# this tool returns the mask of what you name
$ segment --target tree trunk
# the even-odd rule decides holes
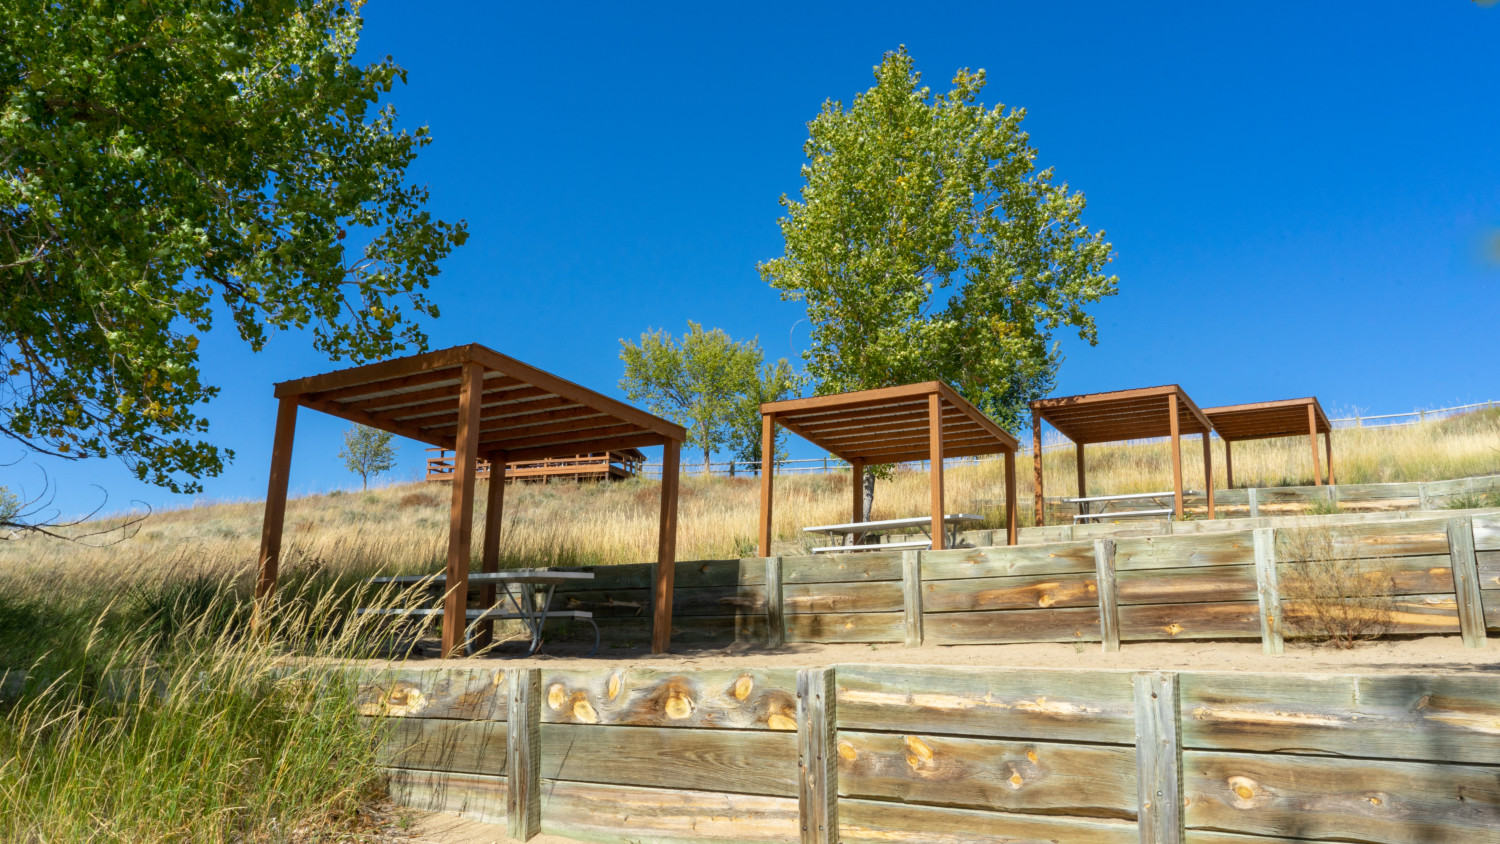
[[[863,513],[861,517],[861,521],[869,521],[873,510],[873,504],[876,478],[870,467],[866,467],[863,479],[864,493]]]

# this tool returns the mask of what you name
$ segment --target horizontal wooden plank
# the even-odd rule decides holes
[[[839,665],[836,674],[838,700],[837,721],[839,729],[937,732],[980,737],[1059,740],[1134,745],[1134,721],[1131,673],[1123,671],[1069,671],[882,665]]]
[[[1068,576],[1020,576],[931,581],[923,583],[922,607],[924,612],[942,612],[1029,609],[1057,607],[1097,606],[1098,600],[1095,577],[1079,574]]]
[[[1392,601],[1389,633],[1397,635],[1458,633],[1459,629],[1457,602],[1456,596],[1452,594],[1412,595],[1398,597]],[[1301,611],[1300,603],[1284,598],[1282,602],[1283,614],[1288,620],[1287,637],[1300,635],[1292,622]]]
[[[747,558],[745,559],[680,561],[675,564],[674,585],[681,588],[729,587],[744,585],[764,585],[764,558]],[[576,570],[592,572],[596,577],[584,588],[609,590],[618,589],[650,589],[654,576],[654,563],[633,564],[580,567]],[[560,587],[557,592],[566,591]]]
[[[1314,753],[1421,761],[1495,764],[1500,758],[1500,677],[1489,675],[1406,675],[1388,674],[1342,675],[1205,673],[1179,673],[1183,744],[1187,748],[1239,751]]]
[[[541,829],[544,834],[616,844],[688,844],[692,842],[788,842],[801,840],[797,800],[792,798],[723,793],[711,791],[647,788],[543,780],[541,797],[543,808]]]
[[[764,643],[766,633],[766,619],[763,615],[751,614],[736,616],[686,616],[673,618],[673,640],[682,644],[725,645],[737,643]],[[597,619],[602,641],[613,644],[640,644],[643,634],[649,643],[651,620],[650,615]],[[585,623],[574,624],[567,637],[568,641],[583,642],[592,638],[592,632]],[[560,641],[563,637],[560,631],[556,635]]]
[[[969,738],[923,734],[897,734],[839,730],[837,742],[840,796],[998,810],[1134,819],[1136,801],[1136,769],[1133,747]]]
[[[1120,606],[1118,610],[1122,641],[1142,641],[1187,639],[1260,638],[1259,603],[1241,601],[1188,604],[1159,604]]]
[[[387,793],[394,804],[425,812],[441,812],[458,815],[483,822],[501,824],[506,822],[507,781],[506,777],[398,769],[388,769],[387,773]]]
[[[1383,585],[1394,595],[1422,595],[1454,591],[1450,557],[1446,554],[1368,559],[1359,561],[1360,571],[1381,575]],[[1279,563],[1278,576],[1282,583],[1297,576],[1308,565],[1301,563]]]
[[[369,720],[371,727],[381,739],[376,758],[379,764],[386,767],[457,773],[470,773],[501,776],[505,774],[507,727],[505,722],[415,718],[382,718]]]
[[[901,581],[876,581],[870,582],[818,583],[793,583],[782,586],[784,611],[788,615],[814,613],[899,612],[903,610]]]
[[[506,670],[489,668],[432,668],[399,667],[365,669],[356,676],[355,704],[360,715],[395,717],[444,718],[467,720],[505,720],[508,703],[507,696]]]
[[[1493,589],[1500,588],[1500,551],[1477,551],[1476,556],[1476,561],[1478,565],[1480,583],[1482,588]]]
[[[1099,641],[1101,637],[1098,607],[1074,608],[988,612],[953,612],[924,614],[924,635],[927,642],[938,644],[1013,643],[1059,641]]]
[[[1116,573],[1118,601],[1119,605],[1239,601],[1257,601],[1255,570],[1254,565],[1233,565],[1229,566],[1207,566],[1196,568],[1141,569]]]
[[[904,642],[903,613],[892,613],[802,614],[785,616],[786,642],[861,643]]]
[[[817,555],[787,556],[782,559],[783,584],[856,582],[863,581],[901,580],[901,551],[867,551],[845,554],[833,553]]]
[[[796,732],[753,730],[719,730],[542,723],[541,728],[541,777],[548,779],[661,788],[684,789],[711,784],[715,791],[796,797],[797,764]]]
[[[673,587],[673,614],[687,616],[710,615],[733,615],[739,613],[764,613],[766,608],[764,586],[747,586],[699,587],[695,588]],[[555,593],[553,607],[560,609],[584,610],[594,613],[596,618],[610,616],[649,615],[651,606],[651,589],[579,589],[559,590]]]
[[[1185,751],[1183,757],[1186,826],[1247,833],[1401,844],[1492,841],[1500,826],[1500,768],[1449,764],[1335,759],[1324,757]]]
[[[1253,565],[1254,559],[1252,531],[1241,531],[1228,533],[1120,538],[1116,545],[1116,570],[1122,572],[1137,569],[1158,569],[1202,566]]]
[[[1483,551],[1500,551],[1500,514],[1488,514],[1486,515],[1474,515],[1472,522],[1476,550]]]
[[[1446,520],[1428,518],[1340,525],[1288,528],[1278,529],[1277,559],[1283,561],[1293,561],[1297,558],[1286,550],[1297,546],[1295,535],[1298,531],[1310,531],[1320,534],[1326,533],[1331,541],[1334,553],[1340,557],[1357,558],[1372,558],[1444,554],[1448,552]]]
[[[1500,629],[1500,589],[1486,589],[1481,591],[1481,600],[1484,612],[1486,628],[1490,630]]]
[[[919,841],[929,844],[1039,844],[1055,842],[1070,844],[1139,844],[1139,833],[1134,822],[1128,821],[1005,813],[846,798],[839,802],[840,840],[844,844],[884,844]]]
[[[1093,543],[1089,541],[980,548],[955,549],[922,553],[922,578],[924,582],[937,580],[1024,575],[1054,576],[1066,573],[1090,573],[1094,572]]]
[[[543,671],[543,723],[602,724],[620,726],[660,726],[795,731],[796,669],[715,669],[674,671],[634,668],[618,668],[610,670],[567,670]]]

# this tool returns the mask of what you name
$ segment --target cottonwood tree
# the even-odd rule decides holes
[[[331,0],[161,0],[126,3],[35,3],[0,0],[0,408],[0,433],[34,451],[68,459],[119,456],[144,480],[179,492],[199,491],[199,478],[218,474],[233,452],[208,443],[200,407],[218,392],[199,376],[199,342],[220,317],[256,352],[279,330],[307,330],[314,347],[331,358],[363,361],[427,342],[415,319],[438,314],[424,294],[442,259],[466,238],[465,226],[436,220],[426,209],[428,191],[408,183],[405,170],[429,139],[427,128],[399,130],[395,111],[380,99],[407,75],[391,58],[355,64],[362,3]]]
[[[876,84],[851,102],[828,101],[809,125],[799,197],[781,197],[784,255],[759,264],[760,275],[786,299],[805,303],[812,328],[806,366],[819,395],[942,379],[1006,427],[1018,430],[1028,401],[1050,392],[1061,358],[1052,333],[1070,327],[1092,345],[1098,338],[1088,305],[1116,292],[1117,278],[1103,273],[1112,256],[1110,243],[1082,223],[1084,196],[1036,165],[1037,154],[1022,127],[1024,109],[987,108],[977,100],[986,83],[985,71],[958,70],[950,92],[936,95],[924,86],[905,47],[887,54],[874,71]],[[873,494],[874,473],[866,475],[866,511]]]
[[[396,463],[396,448],[392,444],[394,434],[358,424],[343,433],[343,448],[339,455],[348,470],[362,478],[362,490],[367,489],[369,479],[394,467]]]

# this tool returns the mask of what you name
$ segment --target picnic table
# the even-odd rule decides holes
[[[931,547],[930,528],[933,520],[929,517],[910,517],[904,518],[808,527],[803,528],[805,532],[849,537],[850,543],[812,548],[813,554],[871,550],[889,550]],[[916,529],[928,536],[928,540],[907,541],[869,545],[853,544],[854,537],[874,533]],[[953,547],[957,546],[957,536],[960,525],[973,522],[982,522],[984,517],[971,514],[951,514],[943,516],[943,523],[948,540],[945,545]]]
[[[532,568],[490,572],[471,572],[467,581],[472,585],[496,584],[503,596],[493,607],[466,610],[465,651],[472,651],[473,628],[482,620],[520,620],[532,639],[525,656],[532,656],[541,648],[543,626],[549,618],[565,618],[586,621],[594,628],[595,641],[589,656],[596,654],[600,644],[600,631],[590,612],[579,610],[554,610],[550,607],[556,585],[594,580],[593,573]],[[372,584],[416,585],[425,583],[438,604],[446,592],[446,575],[407,575],[374,577],[367,581]],[[360,608],[357,612],[427,618],[441,616],[444,612],[441,608],[416,610],[373,608]]]
[[[1160,492],[1067,498],[1061,499],[1065,502],[1077,504],[1081,512],[1073,517],[1075,523],[1110,518],[1127,518],[1165,516],[1170,520],[1175,512],[1171,502],[1163,503],[1163,499],[1174,499],[1175,491]],[[1158,506],[1146,509],[1134,509],[1119,511],[1110,511],[1111,505],[1121,505],[1142,502]],[[1100,505],[1099,512],[1091,513],[1089,506],[1096,503]]]

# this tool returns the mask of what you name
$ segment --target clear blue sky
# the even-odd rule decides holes
[[[1022,106],[1042,163],[1088,197],[1087,224],[1109,232],[1121,294],[1097,307],[1099,346],[1067,338],[1058,394],[1179,382],[1203,406],[1316,394],[1328,409],[1390,412],[1500,398],[1495,357],[1500,268],[1485,259],[1485,241],[1500,225],[1500,9],[1464,1],[1311,3],[988,3],[983,12],[943,5],[690,4],[671,9],[567,4],[420,4],[376,1],[367,6],[363,52],[397,57],[411,78],[390,96],[408,125],[430,125],[435,139],[411,174],[432,189],[431,210],[447,219],[467,218],[472,238],[446,264],[432,294],[445,313],[429,326],[433,347],[478,342],[617,396],[619,339],[659,326],[680,334],[690,318],[742,337],[758,335],[770,355],[796,357],[808,337],[801,312],[759,281],[754,264],[780,253],[777,196],[796,191],[806,125],[823,101],[866,90],[883,52],[905,43],[931,87],[944,89],[958,67],[987,69],[986,105]],[[208,410],[214,440],[238,452],[224,476],[206,481],[212,499],[263,497],[274,412],[271,383],[335,368],[295,335],[280,335],[257,357],[222,330],[205,344],[205,377],[224,391]],[[49,464],[64,512],[84,510],[106,486],[112,511],[135,499],[167,507],[187,500],[134,482],[115,460]],[[296,493],[352,483],[335,458],[343,422],[303,411],[291,480]],[[0,471],[0,481],[35,492],[40,475],[30,459]],[[406,442],[397,478],[418,470],[422,446]]]

